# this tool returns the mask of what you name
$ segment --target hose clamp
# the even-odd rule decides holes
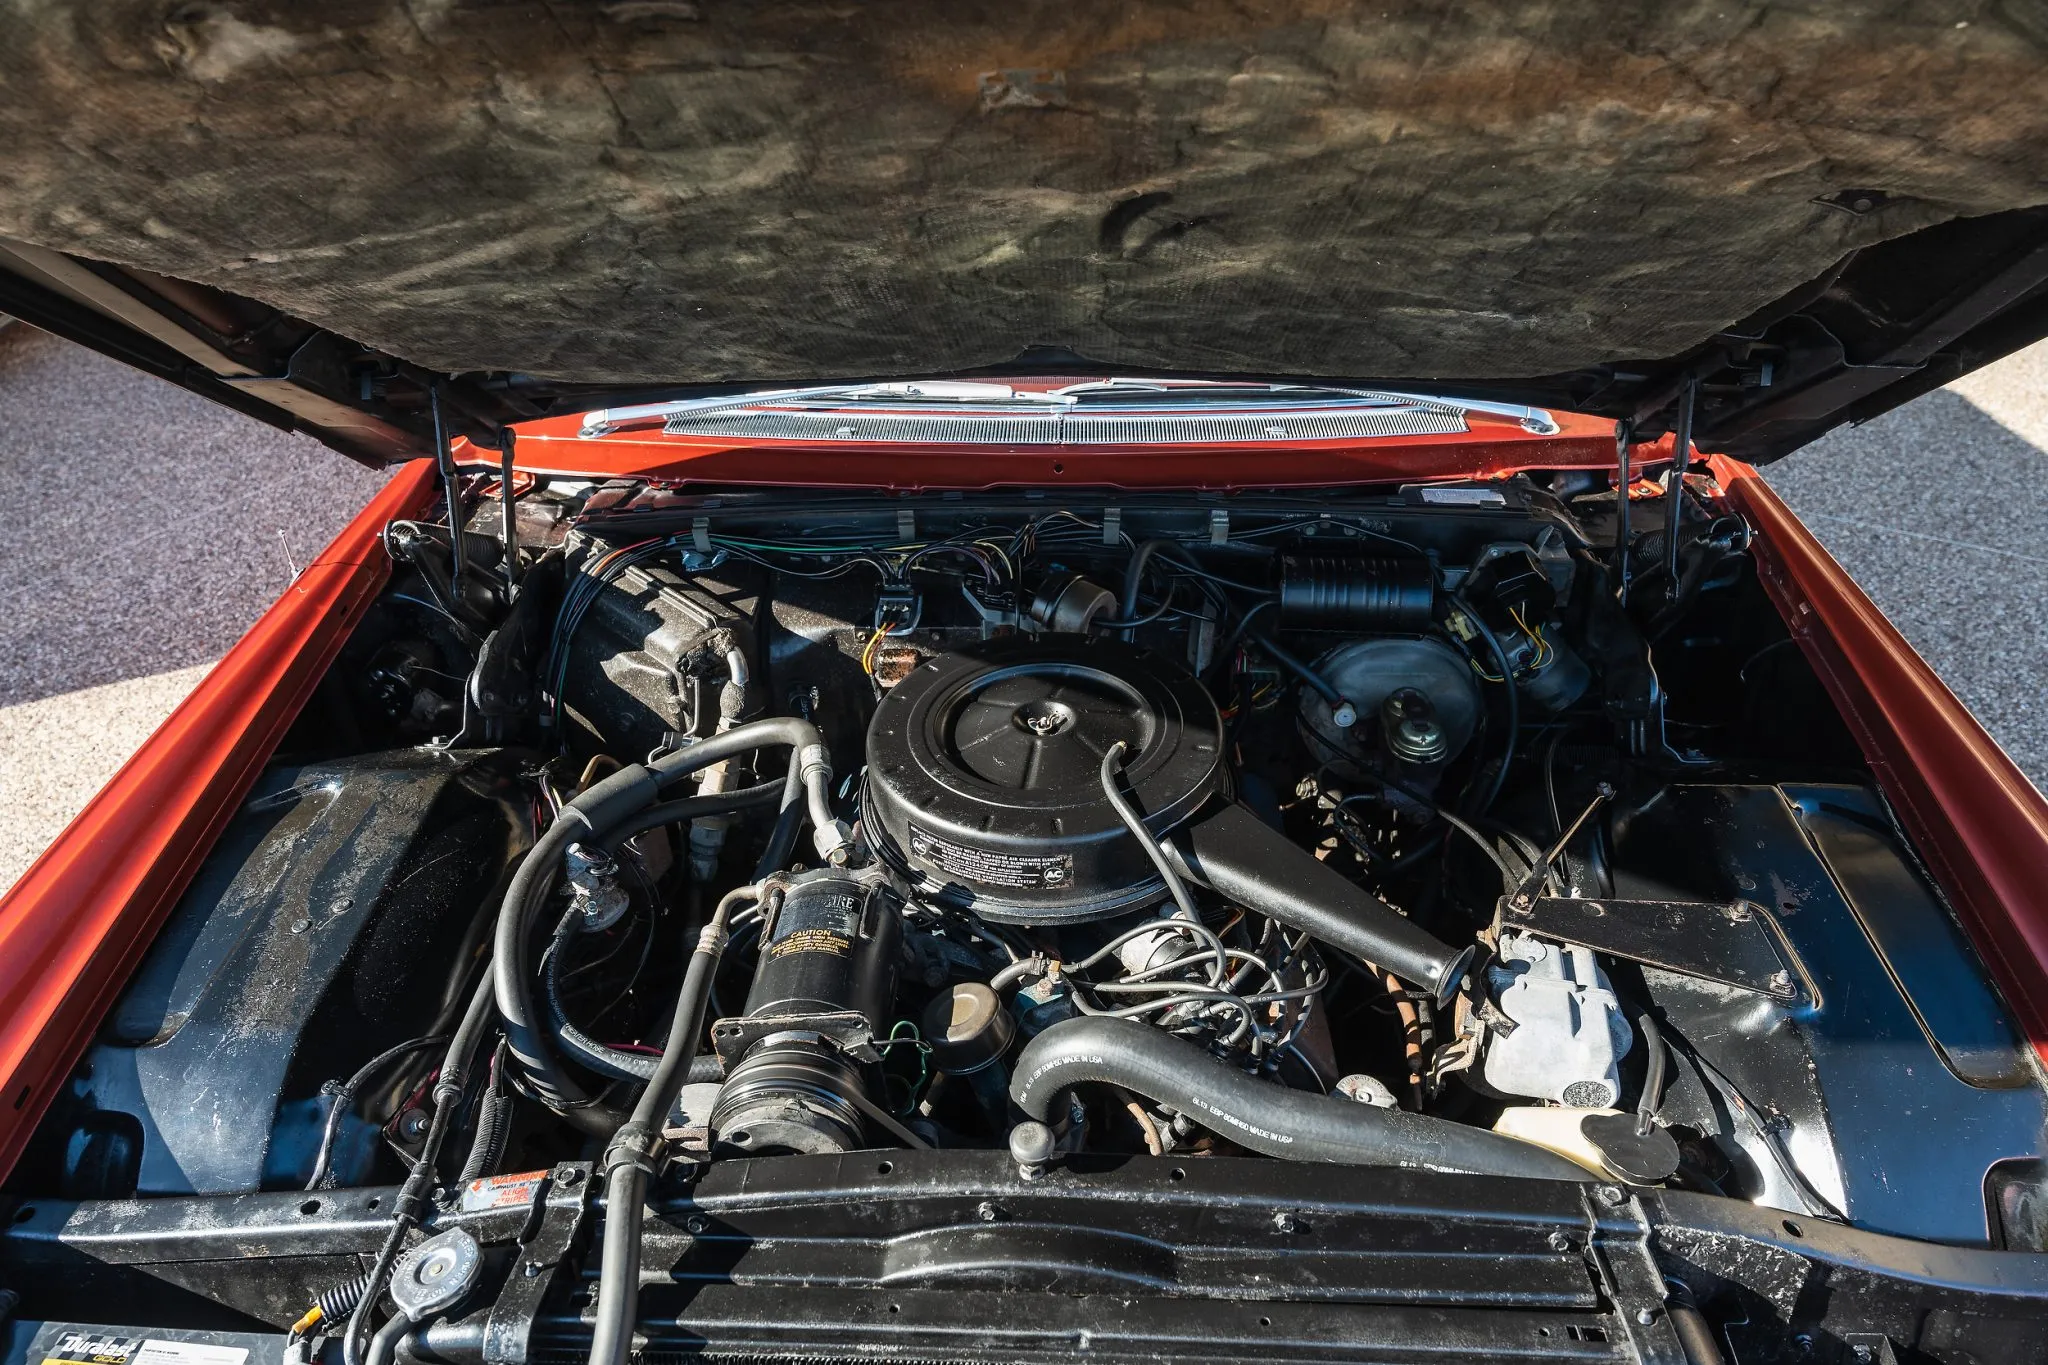
[[[805,744],[799,752],[799,767],[804,780],[808,785],[814,778],[828,786],[833,772],[828,751],[822,743]]]
[[[606,1149],[603,1164],[608,1179],[616,1170],[629,1167],[639,1169],[651,1178],[659,1172],[665,1141],[657,1129],[628,1122],[617,1130]]]

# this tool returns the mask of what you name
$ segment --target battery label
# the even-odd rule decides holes
[[[914,858],[949,875],[981,884],[1009,888],[1060,888],[1072,883],[1073,861],[1071,853],[1024,855],[971,847],[952,842],[913,825],[910,830],[910,851]]]
[[[64,1333],[45,1349],[44,1365],[243,1365],[249,1354],[248,1348],[74,1331]]]

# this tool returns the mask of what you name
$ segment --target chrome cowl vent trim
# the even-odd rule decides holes
[[[752,439],[1008,445],[1160,445],[1349,439],[1463,433],[1469,429],[1462,412],[1434,405],[1362,406],[1351,408],[1197,411],[962,411],[924,412],[895,408],[872,411],[747,407],[673,414],[663,425],[667,435],[736,437]]]

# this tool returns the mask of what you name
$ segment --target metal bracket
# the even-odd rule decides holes
[[[711,1028],[712,1044],[726,1070],[730,1071],[756,1043],[774,1034],[796,1032],[813,1033],[856,1060],[866,1062],[878,1061],[881,1053],[874,1047],[873,1026],[861,1011],[840,1012],[718,1019]]]
[[[542,1305],[560,1276],[573,1282],[578,1277],[576,1265],[568,1259],[571,1248],[578,1243],[590,1211],[593,1170],[587,1162],[557,1166],[535,1193],[535,1210],[539,1216],[531,1234],[518,1249],[518,1255],[484,1325],[482,1356],[487,1365],[521,1365],[528,1359],[531,1335]]]
[[[1496,926],[1512,926],[1538,936],[1589,947],[1595,951],[1753,992],[1787,1004],[1803,997],[1817,1007],[1820,993],[1772,914],[1749,900],[1722,904],[1601,898],[1543,897],[1525,903],[1503,898]]]
[[[916,516],[913,508],[898,508],[896,516],[898,538],[906,543],[916,539]]]
[[[1209,543],[1220,545],[1228,542],[1230,535],[1230,519],[1228,510],[1218,508],[1210,510]]]
[[[1650,676],[1650,690],[1647,714],[1629,723],[1632,752],[1638,757],[1657,762],[1667,762],[1683,768],[1712,767],[1712,760],[1694,749],[1680,750],[1671,742],[1666,715],[1668,695],[1663,688],[1653,659],[1646,647],[1644,661]]]
[[[1615,794],[1615,789],[1605,781],[1598,783],[1595,796],[1571,824],[1561,832],[1552,848],[1543,854],[1508,900],[1510,913],[1520,914],[1537,899],[1546,879],[1579,831]]]
[[[1631,461],[1633,438],[1632,424],[1624,418],[1616,423],[1616,454],[1617,476],[1615,536],[1616,569],[1618,581],[1616,599],[1626,607],[1631,580],[1630,541],[1630,516],[1629,493],[1634,477]]]
[[[1122,535],[1121,520],[1121,507],[1105,507],[1102,524],[1102,545],[1113,547],[1120,544]]]
[[[1678,600],[1680,580],[1680,548],[1684,519],[1684,480],[1692,458],[1692,435],[1699,382],[1696,376],[1689,376],[1681,390],[1673,435],[1674,461],[1668,476],[1665,504],[1664,547],[1667,577],[1665,588],[1666,601],[1674,602]]]
[[[708,517],[699,515],[692,518],[691,528],[694,549],[702,553],[710,553],[713,548],[710,538],[710,521]]]
[[[1626,1336],[1631,1358],[1645,1365],[1686,1365],[1691,1359],[1672,1323],[1663,1275],[1652,1246],[1653,1228],[1641,1204],[1617,1183],[1581,1186],[1592,1231],[1587,1247],[1588,1259],[1614,1307],[1614,1315]]]

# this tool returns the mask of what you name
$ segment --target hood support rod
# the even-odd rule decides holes
[[[1699,382],[1698,377],[1689,375],[1680,391],[1673,437],[1673,463],[1667,486],[1665,511],[1666,599],[1676,601],[1679,591],[1679,552],[1684,506],[1684,485],[1685,475],[1691,461],[1694,414]]]
[[[456,604],[462,603],[462,582],[464,566],[463,513],[459,472],[455,465],[443,408],[442,383],[436,378],[428,387],[435,445],[435,457],[443,486],[451,540],[451,601]]]
[[[1626,608],[1631,578],[1630,541],[1630,491],[1633,479],[1631,462],[1633,433],[1633,423],[1624,417],[1616,423],[1617,497],[1616,505],[1615,548],[1617,583],[1617,601]]]
[[[515,438],[512,426],[506,425],[500,430],[502,531],[504,544],[504,567],[506,590],[506,601],[508,608],[516,598],[517,578],[516,512],[513,491]]]

